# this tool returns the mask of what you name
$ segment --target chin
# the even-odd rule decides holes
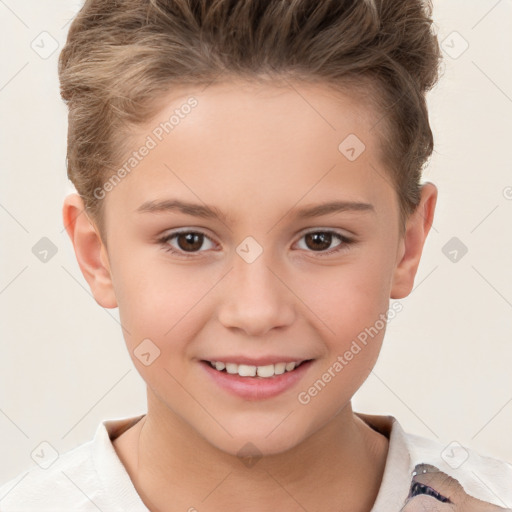
[[[246,459],[258,459],[264,456],[278,455],[292,449],[300,443],[299,439],[295,440],[284,430],[278,434],[276,431],[266,438],[268,429],[263,430],[266,433],[262,434],[262,430],[252,429],[255,431],[237,435],[233,433],[233,437],[224,436],[220,439],[205,438],[209,443],[218,449],[228,454]]]

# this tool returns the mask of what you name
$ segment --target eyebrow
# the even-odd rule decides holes
[[[198,217],[218,219],[226,222],[228,219],[224,213],[212,206],[196,204],[176,199],[158,200],[147,201],[135,210],[140,213],[162,213],[174,211],[179,211],[185,214]],[[313,218],[335,213],[355,211],[364,212],[371,212],[375,213],[375,209],[372,204],[368,203],[352,201],[332,201],[325,203],[306,207],[296,210],[295,216],[300,219]]]

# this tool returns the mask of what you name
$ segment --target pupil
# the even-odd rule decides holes
[[[325,250],[332,244],[332,234],[328,233],[311,233],[306,235],[306,243],[311,249]],[[188,233],[184,234],[179,234],[177,238],[180,249],[187,251],[188,250],[194,251],[200,249],[202,244],[201,240],[202,234],[198,233]],[[184,239],[186,240],[185,244],[180,242]],[[311,248],[311,241],[313,246]]]
[[[200,248],[202,244],[200,238],[202,235],[198,233],[187,233],[178,235],[178,244],[181,250],[185,250],[192,249],[192,250]],[[181,242],[182,238],[186,239],[186,243],[190,245],[185,247]]]
[[[316,247],[318,249],[326,249],[331,245],[332,235],[328,233],[311,233],[306,235],[306,242],[309,248],[308,241],[312,241],[316,243],[320,242],[321,247]],[[315,247],[309,247],[314,249]]]

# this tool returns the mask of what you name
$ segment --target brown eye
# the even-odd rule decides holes
[[[349,245],[354,242],[353,240],[341,234],[331,230],[326,230],[324,231],[312,231],[303,235],[304,243],[302,248],[306,250],[306,252],[313,252],[318,253],[319,256],[327,255],[348,249]],[[339,241],[333,246],[334,248],[329,249],[335,240]]]
[[[305,235],[306,245],[313,250],[318,250],[323,251],[329,248],[332,242],[332,234],[327,232],[315,232],[313,233],[309,233]]]
[[[200,249],[203,243],[204,236],[199,233],[194,233],[192,232],[190,233],[179,234],[175,236],[178,242],[178,246],[181,250],[188,251],[194,251]]]
[[[200,253],[205,251],[200,250],[204,245],[205,240],[209,242],[211,246],[205,249],[212,248],[214,245],[209,237],[203,233],[192,231],[182,231],[180,232],[170,233],[159,240],[165,250],[175,254],[194,253]],[[175,243],[171,242],[176,239]]]

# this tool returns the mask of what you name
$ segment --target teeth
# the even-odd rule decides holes
[[[233,363],[226,363],[226,369],[227,373],[232,374],[234,374],[238,373],[238,365]]]
[[[247,377],[254,377],[256,374],[257,368],[259,371],[259,366],[258,368],[254,366],[246,365],[238,365],[238,373],[240,376]]]
[[[220,371],[225,369],[228,374],[237,374],[243,377],[253,377],[257,376],[265,378],[269,378],[275,375],[280,375],[288,371],[292,371],[301,364],[301,362],[279,363],[262,366],[255,366],[242,364],[217,362],[210,362],[210,365],[214,368]]]
[[[286,368],[286,363],[278,363],[274,365],[274,374],[278,375],[284,373]]]
[[[291,363],[286,363],[285,369],[287,370],[285,371],[290,371],[294,369],[296,365],[296,363],[294,362],[289,362]]]
[[[267,378],[273,376],[275,372],[273,363],[272,365],[261,366],[257,367],[256,372],[259,377],[263,377]]]

